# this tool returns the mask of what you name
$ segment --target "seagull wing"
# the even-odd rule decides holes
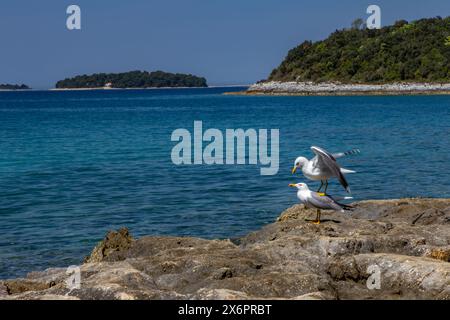
[[[329,196],[326,195],[322,196],[315,192],[311,192],[311,196],[308,200],[309,204],[314,207],[319,209],[323,209],[325,210],[330,209],[339,211],[344,209],[344,208],[341,204],[337,203],[334,199]]]
[[[312,146],[311,149],[316,156],[317,156],[319,166],[327,167],[329,166],[327,162],[327,160],[334,162],[336,162],[336,158],[330,153],[324,149],[316,146]]]
[[[346,191],[350,193],[350,189],[348,183],[345,178],[340,169],[341,169],[334,156],[330,153],[320,147],[312,146],[311,149],[316,155],[318,160],[317,159],[317,164],[321,169],[328,170],[335,176],[336,176],[341,184],[346,190]]]

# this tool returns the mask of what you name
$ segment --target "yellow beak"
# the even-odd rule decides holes
[[[297,168],[298,167],[293,167],[292,171],[292,175],[293,174],[296,172]]]
[[[296,184],[292,184],[292,183],[287,186],[291,187],[296,187]]]

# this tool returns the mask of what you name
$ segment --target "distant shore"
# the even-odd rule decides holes
[[[33,91],[33,89],[0,89],[0,92],[14,92],[29,91]]]
[[[186,89],[205,88],[211,88],[209,87],[147,87],[143,88],[139,87],[121,88],[101,87],[96,87],[94,88],[52,88],[48,90],[51,91],[81,91],[102,90],[146,90],[167,89]]]
[[[318,83],[310,82],[285,82],[272,81],[268,82],[264,82],[251,85],[246,91],[224,93],[228,95],[263,95],[286,96],[342,96],[365,95],[446,95],[450,94],[450,83],[405,83],[373,84],[348,84],[333,82]]]
[[[106,87],[84,88],[60,88],[38,89],[0,89],[0,92],[10,92],[31,91],[85,91],[106,90],[104,91],[110,90],[114,90],[112,91],[119,90],[159,90],[182,89],[202,89],[225,88],[239,88],[250,87],[250,85],[213,85],[206,87],[152,87],[142,88],[138,87],[132,88],[114,88]]]

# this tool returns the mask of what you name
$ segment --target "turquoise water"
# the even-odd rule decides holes
[[[133,235],[186,235],[213,238],[237,237],[273,221],[281,211],[297,202],[295,191],[287,187],[288,183],[304,180],[299,176],[294,177],[289,173],[295,157],[301,155],[311,156],[310,145],[319,145],[333,152],[358,147],[362,154],[340,160],[343,165],[359,173],[347,176],[356,200],[419,196],[428,197],[450,197],[450,96],[400,97],[253,97],[220,95],[229,88],[195,89],[62,92],[1,92],[0,100],[0,278],[23,276],[28,271],[79,263],[107,230],[128,226]],[[256,128],[280,128],[280,170],[276,176],[261,176],[256,165],[174,166],[171,161],[171,150],[175,143],[170,140],[172,131],[178,128],[192,129],[194,120],[203,120],[203,128]],[[334,181],[329,192],[342,195],[342,190]]]

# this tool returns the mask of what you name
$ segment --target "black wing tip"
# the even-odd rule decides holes
[[[343,174],[339,171],[339,175],[338,178],[341,185],[343,186],[347,193],[351,194],[351,191],[348,183]]]
[[[344,210],[351,211],[355,210],[355,207],[354,207],[350,205],[345,204],[338,202],[337,201],[333,199],[333,201],[334,201]]]
[[[356,149],[349,150],[344,153],[344,155],[356,155],[361,153],[360,149],[354,148]]]

